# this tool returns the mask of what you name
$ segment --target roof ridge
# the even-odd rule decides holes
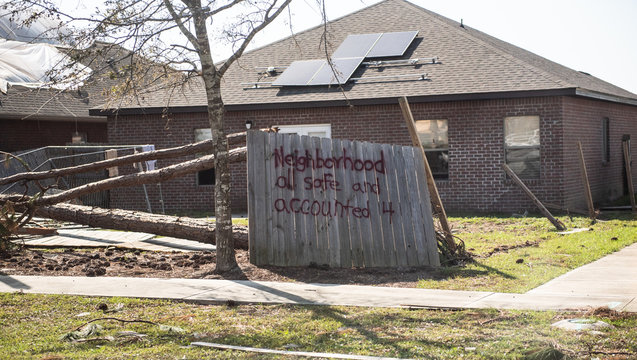
[[[490,39],[498,39],[475,28],[469,27],[456,21],[405,0],[401,0],[407,3],[430,15],[440,23],[473,42],[490,48],[495,51],[501,56],[507,60],[525,67],[528,70],[534,72],[552,82],[558,85],[563,86],[567,85],[573,87],[578,87],[569,81],[560,82],[553,77],[560,77],[560,80],[567,80],[558,75],[551,73],[528,62],[489,42],[479,38],[474,35],[461,30],[462,29],[474,31],[487,37]],[[541,57],[540,56],[513,44],[506,43],[518,49],[526,51],[536,56]],[[542,58],[550,62],[552,61],[544,58]]]
[[[270,43],[265,44],[255,48],[245,51],[242,55],[246,55],[283,42],[296,37],[315,30],[320,28],[324,26],[329,26],[336,22],[348,17],[390,1],[400,1],[408,3],[408,0],[383,0],[378,2],[362,8],[353,12],[345,14],[336,18],[332,20],[329,20],[325,23],[322,22],[317,25],[299,32],[292,33],[291,35],[285,37]],[[227,60],[227,59],[219,60],[218,64]],[[241,60],[240,56],[237,60]]]

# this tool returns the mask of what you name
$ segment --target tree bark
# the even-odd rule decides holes
[[[217,253],[216,273],[222,273],[238,267],[236,260],[232,235],[232,225],[230,201],[230,182],[228,144],[224,131],[224,117],[225,113],[223,101],[221,95],[221,79],[223,74],[218,71],[212,58],[209,39],[207,34],[206,19],[200,1],[186,2],[192,13],[199,58],[201,62],[202,72],[207,98],[207,108],[212,137],[216,179],[215,184],[215,205],[216,227]]]
[[[67,221],[89,226],[117,230],[143,232],[164,236],[180,238],[210,244],[216,244],[215,231],[215,223],[210,221],[185,217],[178,217],[115,209],[105,209],[101,208],[67,204],[57,204],[57,205],[38,207],[34,212],[38,216],[63,221]],[[242,249],[248,249],[248,231],[246,226],[234,226],[232,232],[235,246]]]
[[[91,183],[61,192],[57,194],[44,196],[36,199],[28,199],[33,206],[44,206],[59,203],[73,199],[86,194],[112,189],[112,188],[129,186],[152,183],[164,182],[177,177],[207,169],[213,168],[215,157],[212,155],[207,155],[193,160],[166,167],[161,169],[142,173],[125,175],[99,181]],[[229,162],[236,162],[245,161],[247,149],[243,146],[226,153],[227,158]],[[20,201],[21,196],[0,196],[0,204],[7,200],[15,201]]]

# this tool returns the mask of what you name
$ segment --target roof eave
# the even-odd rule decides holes
[[[106,123],[107,119],[105,115],[101,114],[94,116],[82,116],[78,117],[68,116],[42,115],[38,114],[0,114],[0,119],[12,120],[25,121],[41,121],[64,122],[94,123]]]
[[[412,103],[422,103],[471,100],[484,100],[503,99],[533,97],[562,96],[571,96],[576,94],[574,89],[567,89],[536,90],[526,91],[518,91],[458,94],[408,96],[408,100]],[[398,104],[398,97],[387,97],[383,98],[377,98],[359,99],[303,102],[252,104],[225,104],[226,111],[266,110],[277,109],[311,108],[316,107],[328,107],[372,105]]]
[[[580,88],[576,88],[575,91],[577,96],[612,102],[629,105],[637,106],[637,98],[630,98],[612,95],[593,91]]]
[[[147,115],[171,113],[171,114],[182,113],[207,112],[207,106],[201,105],[196,106],[163,107],[152,107],[144,108],[146,107],[132,108],[108,109],[89,109],[89,115],[94,116],[107,116],[130,115]]]
[[[561,96],[577,96],[637,106],[637,99],[626,98],[592,91],[579,88],[562,88],[558,89],[515,91],[459,94],[408,96],[408,100],[412,103],[423,103],[457,101],[486,100],[493,100],[538,97]],[[331,107],[377,105],[397,104],[397,97],[385,97],[386,98],[346,99],[319,101],[274,103],[226,104],[225,109],[229,111],[272,110],[281,109],[297,109],[323,107]],[[188,113],[201,112],[207,111],[207,107],[203,105],[196,106],[166,107],[112,109],[89,109],[89,115],[96,116],[139,115]]]

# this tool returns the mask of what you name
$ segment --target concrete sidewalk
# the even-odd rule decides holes
[[[119,278],[111,277],[92,278],[80,277],[14,276],[0,276],[0,292],[15,292],[93,296],[112,296],[169,299],[207,303],[222,303],[228,301],[243,303],[335,305],[393,307],[452,308],[489,308],[531,310],[573,310],[607,306],[613,310],[637,312],[637,287],[635,269],[637,262],[637,243],[627,248],[593,263],[575,270],[525,294],[376,287],[372,286],[338,285],[268,282],[190,279]]]
[[[607,306],[617,310],[623,310],[633,301],[634,297],[510,294],[486,292],[377,287],[373,286],[339,285],[218,280],[133,278],[122,278],[108,277],[96,278],[74,277],[18,276],[0,276],[0,292],[13,292],[80,295],[85,296],[107,296],[153,298],[193,301],[203,303],[222,303],[228,301],[243,303],[331,305],[389,307],[454,308],[493,308],[531,310],[570,310],[591,307]]]
[[[576,269],[550,281],[528,292],[527,295],[535,296],[546,295],[572,297],[588,297],[609,296],[621,298],[635,298],[623,311],[637,312],[637,243],[596,261]]]

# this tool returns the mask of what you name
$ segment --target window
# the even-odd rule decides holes
[[[197,174],[197,185],[215,185],[215,168],[199,171]],[[204,128],[202,129],[195,129],[194,134],[194,141],[198,142],[210,139],[212,138],[211,128]],[[197,157],[204,155],[202,154],[197,154]]]
[[[317,137],[324,137],[331,138],[331,124],[320,124],[318,125],[287,125],[275,126],[279,128],[279,133],[290,134],[290,133],[299,135],[303,135]]]
[[[415,123],[417,132],[421,142],[434,178],[437,179],[448,179],[449,175],[448,166],[449,155],[448,138],[448,125],[447,120],[420,120]]]
[[[609,122],[609,118],[602,118],[602,147],[601,151],[602,157],[602,163],[610,163],[610,139]]]
[[[505,152],[506,162],[509,166],[520,178],[531,179],[536,179],[540,177],[540,121],[539,116],[519,116],[517,117],[507,117],[504,122],[505,136]]]

